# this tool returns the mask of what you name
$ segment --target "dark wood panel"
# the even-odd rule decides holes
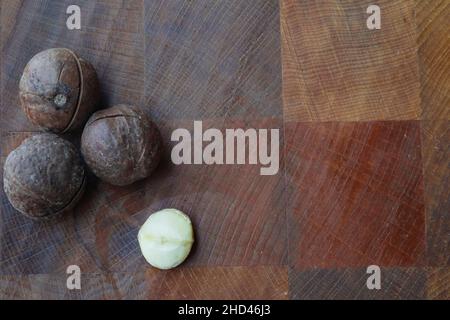
[[[281,265],[285,263],[287,254],[286,248],[287,238],[286,229],[283,166],[276,176],[260,176],[259,166],[249,165],[225,165],[221,166],[189,165],[176,166],[171,163],[170,156],[171,149],[175,143],[167,143],[165,148],[166,152],[161,165],[150,179],[126,188],[113,188],[103,191],[108,197],[118,216],[126,220],[134,221],[134,228],[142,224],[150,213],[166,207],[175,207],[187,213],[194,223],[196,242],[194,250],[186,264],[190,266],[216,266]],[[111,230],[109,259],[112,269],[131,270],[143,267],[143,259],[135,244],[128,245],[135,241],[134,234],[124,235],[120,244],[120,236],[111,224],[106,226],[107,230]],[[204,129],[211,127],[218,128],[224,132],[225,128],[280,128],[280,122],[268,119],[248,123],[241,121],[203,121]],[[191,131],[193,123],[189,121],[160,123],[164,141],[168,142],[172,131],[176,128],[186,128]],[[123,258],[118,253],[124,253]]]
[[[2,1],[2,40],[3,44],[2,57],[2,98],[0,124],[3,130],[24,131],[37,130],[27,119],[19,106],[18,93],[18,84],[23,70],[27,62],[37,53],[48,48],[59,47],[66,47],[72,49],[82,57],[91,62],[97,71],[101,83],[103,96],[102,107],[117,103],[141,103],[143,95],[144,81],[144,46],[142,29],[143,23],[142,19],[143,5],[141,0],[126,1],[122,0],[78,1],[23,0],[19,1]],[[71,4],[78,4],[81,8],[82,29],[69,31],[66,27],[66,8]]]
[[[423,147],[422,147],[424,171],[425,196],[427,223],[427,247],[428,265],[436,267],[450,266],[450,159],[450,122],[446,120],[424,120],[422,123],[422,135]]]
[[[81,290],[68,290],[66,286],[66,276],[60,275],[34,275],[12,276],[0,276],[0,299],[19,299],[207,299],[286,299],[288,290],[287,269],[276,267],[210,267],[206,268],[184,268],[166,272],[159,272],[152,269],[146,272],[136,273],[90,274],[82,276]]]
[[[414,10],[414,2],[409,0],[384,0],[375,2],[381,7],[382,24],[380,30],[368,30],[366,23],[366,8],[374,2],[357,0],[333,1],[325,0],[313,1],[281,0],[281,19],[283,75],[283,97],[285,118],[289,121],[356,121],[379,120],[401,120],[420,119],[419,77],[415,33]]]
[[[175,207],[189,214],[193,221],[196,233],[196,246],[186,265],[219,266],[282,265],[286,263],[287,251],[287,242],[284,189],[285,185],[282,163],[278,174],[273,176],[261,176],[259,165],[231,165],[215,166],[189,165],[177,166],[171,163],[170,153],[174,143],[169,142],[171,133],[176,128],[186,128],[192,130],[193,123],[189,121],[159,123],[166,145],[164,159],[154,175],[150,178],[127,187],[114,187],[101,182],[90,174],[87,192],[71,215],[65,217],[57,223],[36,224],[23,217],[11,207],[2,189],[2,231],[0,235],[0,272],[9,274],[46,273],[60,272],[69,264],[81,263],[85,272],[100,270],[122,272],[142,271],[149,267],[141,255],[137,241],[137,231],[149,214],[162,208]],[[281,131],[282,122],[271,119],[251,122],[237,121],[204,121],[204,129],[211,127],[223,130],[233,128],[275,128]],[[31,133],[9,133],[4,136],[3,158]]]
[[[329,270],[325,269],[321,269],[302,271],[295,271],[291,270],[289,274],[290,292],[291,299],[342,299],[346,300],[361,299],[365,300],[382,299],[425,299],[426,283],[427,279],[425,270],[412,268],[410,269],[390,268],[381,270],[381,290],[368,290],[366,283],[368,276],[365,269],[333,269]]]
[[[155,19],[148,19],[145,46],[149,55],[146,66],[148,89],[167,75],[179,84],[167,83],[156,92],[163,100],[169,97],[181,98],[188,94],[175,88],[191,82],[182,74],[192,71],[199,82],[193,82],[189,97],[199,100],[212,98],[217,105],[208,102],[199,107],[193,100],[177,104],[163,118],[153,104],[141,105],[158,123],[166,143],[166,155],[157,173],[151,178],[125,188],[113,187],[99,181],[91,175],[87,192],[72,214],[56,223],[32,224],[13,209],[2,192],[2,222],[0,271],[5,274],[60,273],[69,264],[79,264],[84,272],[109,271],[132,272],[149,268],[139,252],[136,236],[139,227],[151,212],[166,207],[177,207],[191,215],[198,231],[196,248],[186,264],[208,266],[231,265],[283,265],[286,260],[286,224],[284,210],[284,176],[281,168],[278,176],[262,177],[257,166],[173,166],[170,159],[170,133],[181,125],[192,129],[192,116],[216,115],[215,111],[208,113],[190,112],[204,108],[222,110],[229,109],[225,117],[204,124],[222,129],[237,127],[275,127],[282,131],[280,91],[281,87],[279,47],[278,6],[274,1],[258,1],[251,5],[238,2],[219,3],[187,2],[146,2],[146,13]],[[5,72],[2,83],[8,100],[2,107],[2,129],[9,132],[2,137],[3,158],[31,133],[19,132],[33,130],[19,108],[10,108],[17,103],[17,82],[23,67],[33,53],[48,47],[63,46],[73,48],[94,64],[104,85],[104,104],[123,102],[140,104],[144,80],[142,1],[81,2],[85,26],[82,32],[70,32],[65,29],[65,1],[52,6],[49,1],[23,1],[3,6],[7,28],[2,32],[5,46],[3,52]],[[182,56],[191,55],[198,63],[186,63],[184,71],[169,60],[179,55],[157,50],[172,46]],[[178,18],[186,25],[198,24],[190,28],[176,28]],[[204,41],[198,46],[188,47],[193,38]],[[223,120],[239,115],[248,120],[228,121]],[[78,135],[72,135],[71,140],[78,144]],[[204,14],[206,21],[197,19],[198,14]],[[213,78],[203,78],[205,72]],[[28,32],[33,29],[39,30],[35,34]],[[209,38],[201,36],[210,31]],[[156,93],[146,90],[154,98]],[[228,109],[220,104],[231,104]],[[202,55],[203,48],[208,55]]]
[[[67,47],[73,49],[95,66],[102,85],[103,97],[102,106],[117,103],[140,103],[143,96],[144,71],[143,15],[143,2],[138,0],[126,1],[49,1],[45,0],[33,1],[2,1],[2,71],[2,99],[0,124],[3,132],[8,131],[2,138],[2,156],[4,157],[22,141],[29,133],[18,132],[36,130],[25,117],[18,104],[18,82],[25,64],[36,52],[53,47]],[[88,185],[88,190],[74,213],[55,223],[32,223],[13,210],[2,190],[1,249],[0,272],[6,274],[50,273],[63,271],[70,264],[79,264],[85,272],[99,270],[104,267],[101,260],[91,248],[96,238],[87,238],[83,231],[96,228],[95,219],[91,212],[110,212],[105,196],[96,192],[98,181],[91,175]],[[79,4],[81,8],[82,27],[81,31],[69,31],[66,27],[66,9],[69,4]],[[78,135],[69,135],[68,138],[77,144],[79,139]],[[87,225],[76,223],[80,220]]]
[[[107,204],[105,197],[100,193],[95,192],[97,183],[95,178],[89,175],[86,192],[81,205],[74,211],[57,220],[44,222],[36,222],[25,217],[15,210],[9,202],[3,190],[3,177],[1,181],[1,189],[0,193],[1,207],[0,232],[0,274],[9,275],[17,275],[55,273],[64,273],[68,265],[78,264],[84,272],[90,272],[99,271],[101,267],[100,262],[96,260],[95,252],[90,251],[86,244],[94,240],[86,238],[82,231],[96,226],[89,220],[85,221],[92,224],[76,224],[77,220],[84,216],[90,217],[93,211],[105,211]],[[1,134],[2,150],[0,163],[2,168],[7,155],[25,139],[35,133],[27,132],[10,132]]]
[[[384,266],[416,266],[422,264],[425,247],[425,223],[419,121],[405,122],[336,123],[287,123],[285,136],[286,164],[288,199],[287,203],[289,224],[289,264],[300,269],[309,268],[361,267],[373,264]]]
[[[278,117],[282,115],[281,104],[281,64],[279,39],[279,9],[277,0],[233,1],[155,1],[145,0],[146,77],[146,105],[151,111],[154,117],[161,120],[175,119],[228,118],[251,119],[270,116]]]

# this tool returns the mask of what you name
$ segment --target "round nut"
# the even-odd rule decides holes
[[[194,235],[191,221],[187,215],[176,209],[165,209],[152,214],[146,221],[140,229],[138,235],[138,240],[142,254],[148,263],[157,268],[162,269],[171,269],[181,264],[188,256],[194,241]]]
[[[6,159],[4,167],[4,190],[10,202],[15,209],[29,217],[37,219],[45,219],[57,216],[61,213],[71,209],[81,197],[85,186],[85,172],[80,154],[73,144],[53,134],[43,133],[25,139],[20,146],[11,152]]]
[[[25,113],[31,122],[43,129],[57,133],[61,133],[81,127],[98,104],[100,94],[98,81],[96,73],[92,65],[77,56],[73,51],[63,48],[56,48],[43,51],[35,55],[28,63],[20,80],[19,91],[20,102]]]
[[[148,118],[146,114],[134,106],[118,105],[113,107],[94,113],[88,121],[83,132],[81,142],[81,150],[86,163],[97,177],[113,185],[124,186],[149,176],[159,163],[161,151],[161,136],[155,124]]]

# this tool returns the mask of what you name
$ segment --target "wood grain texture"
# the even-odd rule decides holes
[[[418,122],[372,122],[368,123],[326,123],[322,124],[302,123],[290,123],[286,125],[286,172],[288,181],[289,261],[291,266],[301,269],[310,268],[361,267],[373,264],[381,266],[416,266],[422,264],[425,247],[425,224],[420,137],[420,127]]]
[[[251,5],[236,1],[225,3],[198,2],[102,1],[79,2],[83,12],[88,12],[82,32],[69,32],[64,28],[66,2],[38,1],[20,1],[3,6],[7,29],[2,31],[4,47],[2,65],[7,71],[2,78],[2,89],[8,101],[2,104],[1,139],[2,163],[8,154],[36,129],[30,126],[17,104],[17,82],[24,65],[33,54],[47,47],[62,46],[72,48],[95,65],[103,87],[103,106],[121,102],[141,105],[148,114],[157,120],[165,141],[165,159],[155,175],[150,179],[120,189],[101,182],[90,174],[87,192],[79,205],[60,220],[42,224],[32,223],[13,209],[2,192],[0,251],[1,296],[11,298],[68,298],[72,299],[113,298],[222,298],[226,299],[261,298],[286,298],[288,289],[286,263],[287,253],[286,224],[284,206],[284,174],[262,178],[258,166],[173,166],[170,160],[170,135],[175,128],[184,127],[192,129],[192,119],[203,118],[205,127],[226,128],[276,128],[283,132],[281,113],[281,85],[278,9],[275,1],[259,1]],[[166,273],[149,268],[139,251],[136,235],[139,228],[151,212],[167,207],[176,207],[190,214],[197,231],[194,250],[185,264],[175,271]],[[65,268],[71,264],[79,265],[83,273],[83,291],[70,293],[65,286]],[[148,20],[145,33],[141,17],[144,11],[144,4]],[[79,146],[79,137],[75,134],[65,137]],[[36,35],[28,33],[32,28],[40,30]],[[182,21],[183,29],[178,26],[177,15]],[[207,116],[218,117],[212,121]]]
[[[148,267],[140,252],[137,241],[137,231],[150,213],[168,207],[175,207],[189,214],[197,231],[195,248],[186,265],[219,266],[284,265],[287,257],[287,243],[284,188],[284,176],[280,174],[273,176],[260,176],[259,166],[250,165],[236,166],[202,166],[196,165],[174,166],[170,160],[170,151],[175,143],[168,143],[165,148],[166,152],[162,164],[151,178],[124,188],[115,187],[99,182],[93,175],[89,176],[88,190],[80,203],[71,214],[63,217],[59,222],[36,224],[21,215],[11,207],[2,189],[2,212],[0,240],[0,274],[60,273],[70,264],[78,264],[87,272],[104,271],[127,272],[143,271]],[[241,122],[204,122],[204,127],[225,128],[279,128],[280,123],[269,119],[248,124]],[[32,133],[9,133],[3,135],[2,159]],[[165,142],[170,141],[170,134],[174,128],[182,127],[192,130],[192,121],[160,125]]]
[[[288,276],[286,268],[272,267],[211,267],[207,268],[183,268],[167,272],[160,272],[153,270],[137,273],[104,273],[83,275],[81,290],[67,290],[66,283],[67,278],[63,275],[34,275],[12,276],[0,276],[0,299],[118,299],[231,299],[235,300],[244,299],[286,299],[288,291]]]
[[[446,120],[424,120],[422,123],[422,137],[423,145],[422,149],[423,159],[426,212],[427,220],[427,249],[428,265],[436,267],[450,266],[450,159],[450,122]]]
[[[381,0],[382,30],[370,31],[365,28],[367,1],[310,1],[278,0],[236,1],[181,0],[167,1],[132,0],[93,1],[17,0],[0,2],[1,23],[0,166],[9,152],[34,131],[17,104],[17,84],[24,66],[36,52],[51,47],[70,47],[96,66],[102,86],[102,107],[118,103],[133,103],[142,107],[158,124],[165,142],[164,160],[151,178],[121,189],[101,182],[90,173],[87,193],[74,211],[57,221],[36,224],[15,212],[0,188],[0,298],[31,299],[372,299],[449,299],[449,150],[448,25],[449,5],[447,0]],[[178,127],[192,130],[193,120],[204,120],[204,128],[277,128],[282,132],[280,170],[276,176],[260,176],[258,166],[233,166],[171,165],[171,132]],[[187,262],[175,270],[162,272],[149,267],[140,253],[136,237],[138,229],[151,212],[167,207],[176,207],[191,215],[196,230],[196,244]],[[65,26],[67,4],[81,5],[83,30],[69,32]],[[82,267],[82,291],[67,291],[65,268],[72,263]],[[382,269],[382,291],[367,291],[365,267],[378,263]],[[79,145],[78,133],[64,137]]]
[[[3,101],[0,111],[0,124],[3,130],[24,131],[36,130],[26,118],[20,107],[18,96],[18,83],[26,63],[37,53],[45,49],[56,47],[66,47],[72,49],[85,59],[92,63],[98,74],[102,89],[102,107],[118,103],[140,104],[143,96],[144,84],[144,41],[142,33],[143,19],[143,5],[141,0],[124,1],[120,0],[80,1],[24,0],[20,1],[2,1],[2,40],[4,48],[2,52],[2,75],[1,90]],[[82,29],[70,31],[66,27],[66,8],[71,4],[79,4],[82,8]]]
[[[290,270],[289,274],[290,294],[291,299],[308,300],[325,299],[330,300],[334,299],[345,300],[378,300],[387,299],[391,300],[418,299],[425,299],[427,279],[425,270],[414,268],[383,268],[381,272],[381,289],[377,289],[371,290],[367,289],[366,281],[369,276],[366,272],[366,269],[355,269],[347,268],[345,269],[319,269],[299,271]]]
[[[416,0],[417,41],[422,84],[421,88],[422,110],[423,108],[422,119],[431,120],[450,120],[450,39],[448,35],[450,31],[449,23],[450,17],[450,2],[446,0]]]
[[[448,267],[450,263],[450,190],[450,127],[449,123],[450,115],[450,43],[449,37],[450,3],[446,1],[416,1],[416,8],[419,57],[422,84],[421,91],[422,107],[423,111],[422,118],[422,146],[424,172],[425,196],[427,219],[427,246],[428,265],[436,267]]]
[[[222,267],[197,268],[181,269],[175,272],[167,274],[161,284],[159,293],[155,298],[162,299],[280,299],[288,299],[288,275],[287,268],[273,267],[253,267],[249,268],[243,267],[226,268]]]
[[[35,222],[23,216],[14,209],[9,202],[3,190],[3,177],[1,181],[2,187],[0,194],[1,204],[0,235],[0,274],[10,275],[50,273],[64,273],[68,265],[77,264],[86,272],[99,271],[99,264],[84,243],[90,243],[91,239],[86,238],[82,231],[88,228],[95,228],[96,225],[89,220],[84,220],[90,224],[85,225],[76,223],[80,217],[92,215],[92,211],[105,211],[107,207],[107,199],[100,193],[95,194],[96,179],[89,175],[86,192],[81,205],[74,211],[55,221],[41,222]],[[25,139],[35,133],[27,132],[10,132],[1,134],[2,150],[0,163],[2,167],[7,155]]]
[[[186,119],[217,118],[221,119],[236,118],[241,119],[272,116],[277,117],[282,116],[281,100],[281,66],[279,38],[279,14],[278,1],[272,0],[241,1],[237,0],[225,1],[155,1],[145,0],[146,74],[146,104],[156,119]]]
[[[366,23],[366,8],[374,2],[353,0],[337,1],[313,1],[281,0],[281,24],[283,79],[283,102],[286,121],[356,121],[379,120],[401,120],[420,119],[419,78],[414,16],[414,1],[405,0],[383,0],[377,2],[382,12],[382,23],[381,30],[368,30]]]
[[[168,207],[175,207],[187,213],[192,219],[196,233],[196,244],[186,264],[188,266],[239,266],[262,265],[285,265],[287,254],[286,245],[287,241],[285,212],[284,179],[281,167],[279,174],[274,176],[260,176],[259,166],[249,165],[235,166],[231,165],[217,166],[188,165],[176,166],[171,163],[170,152],[175,143],[170,141],[171,132],[176,128],[185,128],[192,131],[193,122],[189,121],[172,121],[159,123],[166,146],[162,163],[153,176],[149,179],[125,188],[110,188],[102,185],[102,191],[110,200],[110,204],[114,209],[113,214],[127,226],[126,233],[115,229],[120,223],[111,224],[105,221],[103,231],[108,234],[109,252],[105,253],[111,270],[132,270],[145,268],[135,237],[138,227],[143,223],[150,213]],[[251,123],[213,120],[203,122],[204,129],[212,127],[225,131],[225,128],[279,128],[280,122],[269,119],[260,120]]]
[[[427,275],[427,299],[434,300],[450,300],[450,268],[446,267],[444,268],[429,268]]]
[[[2,100],[0,124],[3,132],[14,131],[5,134],[2,140],[2,153],[4,157],[29,134],[18,132],[36,130],[28,121],[19,107],[17,96],[17,84],[25,64],[35,53],[50,47],[65,47],[72,48],[95,66],[102,85],[103,97],[102,106],[123,102],[140,104],[143,94],[144,67],[143,52],[144,44],[142,30],[143,22],[142,18],[143,6],[142,1],[29,1],[2,1],[2,71]],[[60,272],[66,268],[68,264],[78,264],[86,271],[96,271],[103,266],[88,244],[95,243],[96,238],[86,238],[82,231],[86,229],[86,225],[76,223],[76,219],[95,211],[106,212],[110,210],[102,194],[95,194],[96,180],[91,177],[87,192],[76,215],[69,215],[57,223],[51,224],[32,224],[14,211],[2,191],[2,234],[0,272],[6,274],[27,274]],[[65,27],[66,9],[69,4],[79,4],[82,8],[82,31],[70,31]],[[95,219],[86,219],[89,228],[96,228]]]

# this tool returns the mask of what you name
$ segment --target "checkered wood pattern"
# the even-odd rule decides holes
[[[153,118],[161,130],[165,143],[164,160],[153,177],[124,188],[110,186],[89,174],[86,194],[73,212],[56,221],[36,223],[16,213],[0,189],[0,298],[101,299],[450,299],[449,145],[450,61],[450,2],[446,0],[381,0],[382,30],[367,31],[365,22],[370,1],[345,0],[169,1],[125,0],[92,1],[18,0],[1,2],[1,25],[0,163],[24,139],[38,130],[28,122],[17,101],[18,80],[27,61],[37,52],[52,47],[71,47],[95,66],[102,84],[103,107],[119,103],[138,104]],[[181,126],[192,131],[193,120],[202,120],[206,128],[275,128],[281,131],[280,172],[274,176],[259,176],[259,165],[226,166],[172,165],[170,159],[170,133]],[[196,244],[186,263],[172,271],[158,271],[148,266],[140,253],[136,237],[139,227],[151,212],[167,207],[177,207],[190,215],[195,226]],[[76,3],[82,7],[82,31],[68,31],[65,26],[67,5]],[[66,290],[66,266],[77,263],[82,271],[82,291]],[[366,266],[376,264],[382,269],[382,290],[366,289]],[[64,137],[79,145],[79,132]]]

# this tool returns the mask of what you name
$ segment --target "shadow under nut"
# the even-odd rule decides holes
[[[41,220],[53,218],[73,208],[82,196],[86,185],[86,177],[84,167],[78,150],[69,142],[53,134],[46,133],[36,135],[24,140],[21,145],[10,153],[5,161],[4,172],[4,190],[10,202],[14,208],[28,217]]]
[[[35,55],[28,63],[21,78],[19,86],[19,95],[22,108],[31,122],[44,129],[57,133],[65,132],[78,128],[84,124],[89,116],[95,109],[98,104],[100,95],[99,90],[99,85],[96,73],[92,65],[77,56],[73,51],[63,48],[56,48],[43,51]]]
[[[114,185],[123,186],[148,177],[158,165],[161,155],[161,136],[158,129],[145,113],[135,106],[123,105],[118,105],[113,107],[94,113],[88,121],[83,132],[81,142],[81,150],[85,161],[94,174],[102,180]]]

